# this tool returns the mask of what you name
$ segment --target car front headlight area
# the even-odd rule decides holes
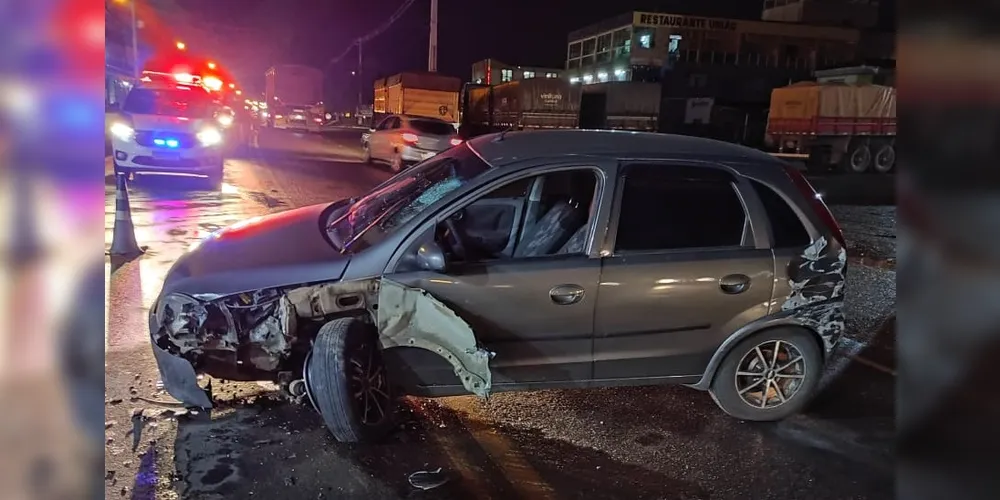
[[[135,135],[134,129],[128,124],[120,122],[114,122],[109,129],[112,135],[124,141],[129,141],[133,139]]]
[[[202,146],[214,146],[222,143],[223,138],[218,129],[209,127],[204,129],[197,133],[197,137]]]

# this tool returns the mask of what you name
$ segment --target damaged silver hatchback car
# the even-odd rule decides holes
[[[150,316],[151,341],[166,390],[190,406],[211,407],[210,395],[196,383],[198,372],[230,380],[274,380],[293,398],[310,400],[339,441],[374,439],[391,428],[395,398],[404,394],[431,397],[471,393],[484,398],[496,391],[672,383],[709,391],[722,410],[742,420],[777,420],[800,410],[810,398],[844,328],[845,245],[841,231],[825,204],[799,172],[761,152],[713,140],[647,133],[572,130],[503,133],[476,138],[397,175],[358,199],[302,208],[243,222],[217,232],[178,260],[168,275]]]

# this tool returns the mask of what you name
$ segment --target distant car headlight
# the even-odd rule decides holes
[[[216,128],[207,128],[198,133],[197,132],[197,137],[203,146],[212,146],[221,143],[223,139],[221,134]]]
[[[224,114],[217,116],[217,120],[222,126],[227,127],[233,124],[234,120],[234,116]]]
[[[133,139],[135,134],[134,129],[130,126],[124,123],[118,122],[112,124],[109,130],[115,136],[124,141],[128,141]]]

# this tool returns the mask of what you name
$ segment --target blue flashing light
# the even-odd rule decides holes
[[[179,145],[179,141],[175,139],[163,139],[157,138],[153,140],[155,145],[160,146],[166,146],[170,148],[177,148]]]

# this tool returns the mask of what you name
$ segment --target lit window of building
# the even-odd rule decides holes
[[[513,77],[513,70],[511,69],[502,69],[501,72],[501,81],[503,82],[507,82],[512,81]]]

